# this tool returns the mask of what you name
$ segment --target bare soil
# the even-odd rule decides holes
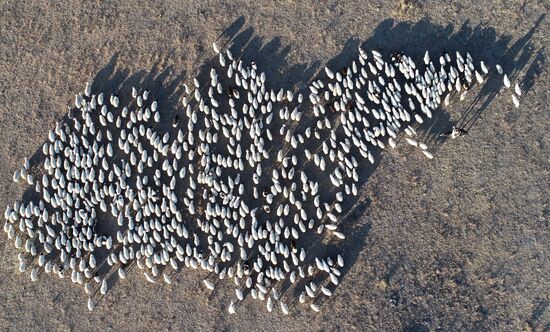
[[[349,266],[340,285],[318,314],[297,304],[286,317],[279,311],[268,314],[263,302],[247,299],[235,315],[229,316],[226,311],[232,287],[228,284],[209,294],[202,285],[203,273],[184,270],[173,285],[150,284],[135,271],[111,290],[92,313],[87,310],[84,290],[65,279],[42,275],[37,283],[18,273],[17,251],[3,232],[0,236],[0,330],[92,331],[213,330],[261,331],[358,330],[550,330],[550,166],[550,127],[548,57],[548,1],[417,1],[270,1],[44,1],[22,1],[1,1],[0,12],[0,201],[2,207],[22,197],[25,188],[11,181],[13,172],[22,165],[23,158],[40,149],[49,129],[62,119],[75,94],[92,78],[111,89],[136,83],[153,89],[163,108],[176,108],[182,82],[190,82],[201,66],[213,57],[212,41],[231,42],[236,54],[258,63],[273,87],[301,89],[328,63],[338,68],[355,56],[359,45],[388,54],[399,49],[420,59],[426,49],[437,55],[443,50],[469,52],[478,60],[500,64],[524,90],[520,108],[514,108],[510,97],[493,84],[444,109],[423,127],[424,139],[437,151],[431,161],[405,144],[384,153],[366,177],[359,202],[345,221],[346,242],[339,245]],[[435,138],[438,132],[450,129],[454,123],[469,129],[469,136],[443,143]]]

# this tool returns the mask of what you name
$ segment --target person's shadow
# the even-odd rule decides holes
[[[544,49],[535,51],[529,41],[544,18],[543,14],[529,32],[512,44],[510,36],[498,36],[494,29],[479,26],[471,28],[467,21],[456,31],[453,25],[442,27],[425,19],[413,24],[395,22],[392,18],[381,22],[365,42],[350,38],[341,52],[326,64],[335,72],[349,65],[353,59],[357,59],[359,46],[368,51],[375,49],[388,58],[394,51],[402,51],[420,63],[426,49],[434,60],[445,52],[469,52],[476,63],[482,60],[490,67],[500,64],[511,79],[520,81],[524,97],[534,85],[545,61]],[[221,48],[228,47],[235,57],[246,63],[255,62],[259,71],[266,72],[268,88],[290,90],[296,94],[303,93],[305,102],[300,107],[304,114],[298,124],[287,124],[297,133],[315,124],[307,96],[309,84],[326,76],[318,60],[301,64],[289,64],[287,57],[291,47],[284,47],[280,37],[265,41],[254,33],[254,29],[246,26],[242,16],[223,31],[217,41]],[[181,103],[184,93],[184,81],[191,85],[192,78],[186,72],[171,77],[171,68],[162,68],[157,64],[151,70],[131,74],[123,68],[118,68],[116,53],[107,65],[97,73],[93,80],[93,92],[102,91],[106,96],[119,95],[123,106],[129,103],[132,87],[147,90],[157,101],[162,114],[162,121],[154,127],[160,133],[169,132],[171,137],[175,137],[179,128],[185,127],[185,115]],[[334,257],[341,253],[346,263],[340,270],[340,282],[346,282],[346,276],[363,250],[371,228],[369,218],[365,215],[371,201],[370,197],[359,195],[355,197],[349,196],[341,204],[343,212],[337,223],[340,232],[345,236],[345,240],[338,240],[313,231],[300,237],[300,246],[307,249],[303,266],[315,265],[316,257]],[[444,141],[438,135],[455,125],[470,130],[475,130],[474,125],[501,89],[501,77],[491,74],[481,89],[474,87],[470,93],[475,95],[461,113],[458,121],[452,121],[450,113],[444,106],[434,112],[433,118],[418,127],[421,138],[435,152]],[[107,277],[109,289],[118,281],[117,269],[122,268],[128,271],[135,267],[135,263],[108,265],[107,261],[109,256],[120,253],[121,248],[116,246],[110,250],[103,248],[96,251],[97,268],[93,273]],[[287,301],[290,306],[294,306],[305,284],[313,280],[318,284],[325,284],[333,293],[337,286],[330,284],[326,275],[317,275],[311,278],[307,277],[292,285],[287,279],[277,286],[279,293],[292,300]],[[355,156],[359,162],[359,180],[357,186],[360,193],[382,160],[382,149],[373,149],[374,164]],[[118,232],[125,233],[127,225],[119,226],[110,214],[98,213],[97,233],[114,236]],[[334,194],[335,190],[326,175],[305,162],[298,170],[306,170],[322,184],[322,198]],[[271,160],[265,163],[265,175],[281,165],[275,161],[275,151],[284,148],[288,156],[292,151],[283,140],[268,144]],[[45,156],[40,147],[30,159],[32,174],[40,180]],[[218,58],[214,57],[209,61],[203,64],[195,76],[199,82],[210,82],[210,69],[218,64]],[[23,193],[22,202],[26,204],[41,199],[33,186]],[[242,182],[251,186],[254,170],[246,169],[241,175]],[[212,147],[212,152],[224,152],[227,148],[227,140],[222,139]],[[194,219],[187,215],[189,233],[198,229]],[[96,302],[100,299],[99,285],[94,284],[93,297]],[[71,125],[72,120],[67,115],[59,121],[60,126]],[[274,119],[270,126],[276,131],[285,121]],[[306,145],[310,151],[319,150],[321,142]],[[317,296],[316,304],[330,301],[332,297]],[[517,77],[534,56],[534,60],[522,78]],[[252,193],[246,193],[242,196],[254,206]],[[453,96],[451,109],[460,104],[457,96]],[[28,260],[37,265],[37,256],[26,255]],[[178,278],[178,272],[166,272],[172,280]],[[175,188],[177,195],[184,195],[186,188]],[[251,250],[251,254],[258,252],[259,240]],[[46,257],[52,261],[58,254],[54,251]],[[295,103],[288,102],[284,104],[291,109]],[[221,99],[220,105],[227,103],[227,99]],[[334,116],[327,115],[331,121],[336,121]],[[201,86],[201,93],[206,96],[206,92]],[[41,246],[39,254],[44,253]],[[253,144],[246,141],[242,144]]]

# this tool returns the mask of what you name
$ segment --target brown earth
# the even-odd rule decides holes
[[[157,87],[157,96],[167,108],[176,104],[178,83],[189,82],[200,66],[214,55],[209,45],[221,35],[222,41],[234,36],[234,44],[246,43],[241,56],[255,60],[268,74],[272,87],[301,88],[326,64],[343,65],[355,55],[359,42],[388,54],[396,49],[414,54],[420,60],[424,50],[470,51],[475,59],[500,64],[525,91],[519,109],[513,108],[509,92],[503,94],[494,84],[441,111],[426,128],[425,140],[438,150],[431,161],[404,144],[383,153],[362,189],[362,204],[351,213],[344,227],[348,237],[342,247],[348,268],[340,285],[318,313],[297,305],[288,316],[266,312],[263,302],[247,299],[235,315],[229,316],[226,310],[232,288],[228,284],[208,295],[201,283],[203,274],[184,270],[173,285],[150,284],[136,272],[112,289],[92,313],[87,310],[84,291],[67,280],[42,275],[36,283],[17,272],[17,252],[3,232],[0,236],[0,330],[150,331],[155,330],[421,330],[550,330],[550,224],[549,191],[550,121],[547,68],[548,22],[546,1],[292,1],[41,1],[2,1],[0,10],[0,207],[21,198],[24,188],[10,180],[25,156],[30,156],[41,147],[48,129],[64,116],[67,107],[89,79],[107,79],[111,73],[111,88],[125,79]],[[454,122],[469,128],[469,136],[440,144],[433,134],[450,128]]]

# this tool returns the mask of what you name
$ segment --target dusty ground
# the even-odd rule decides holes
[[[261,303],[248,299],[235,316],[226,316],[228,286],[209,295],[200,284],[202,274],[186,271],[180,274],[176,285],[152,285],[136,274],[110,291],[94,312],[87,312],[85,292],[68,281],[43,275],[36,284],[17,272],[16,250],[3,233],[0,237],[0,330],[145,330],[425,330],[550,330],[550,230],[549,183],[550,129],[548,63],[546,48],[549,42],[548,3],[544,1],[408,1],[219,1],[156,1],[152,3],[128,1],[29,1],[3,1],[0,5],[0,197],[2,207],[21,197],[24,189],[11,181],[12,172],[41,146],[48,129],[64,116],[66,106],[90,78],[102,79],[114,72],[111,86],[128,78],[155,87],[166,109],[176,104],[178,83],[189,81],[201,64],[213,57],[210,44],[221,35],[223,41],[234,35],[236,44],[248,40],[243,57],[255,60],[271,76],[271,85],[300,88],[326,63],[343,64],[355,53],[359,42],[388,53],[398,48],[421,56],[423,49],[470,51],[476,58],[499,62],[527,90],[520,109],[514,109],[509,96],[491,87],[445,110],[433,123],[432,132],[459,123],[471,129],[466,138],[442,144],[432,141],[437,157],[430,161],[403,145],[392,151],[385,151],[362,189],[364,202],[347,217],[345,229],[349,240],[343,247],[349,268],[332,298],[315,314],[305,308],[295,307],[289,316],[265,311]]]

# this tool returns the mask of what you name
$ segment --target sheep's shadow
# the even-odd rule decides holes
[[[425,52],[428,51],[432,59],[445,53],[459,51],[465,56],[466,51],[471,54],[475,64],[482,60],[495,72],[494,67],[499,62],[512,81],[520,80],[519,75],[533,57],[533,49],[529,41],[545,17],[541,15],[530,30],[510,46],[511,36],[497,36],[495,29],[478,26],[472,29],[466,21],[456,33],[453,24],[443,27],[424,19],[415,24],[405,23],[397,23],[392,19],[385,20],[376,28],[371,37],[360,45],[366,51],[375,49],[387,56],[396,51],[402,51],[414,59],[417,64],[421,63]],[[307,263],[314,264],[314,257],[333,257],[340,252],[345,254],[346,265],[340,270],[342,280],[354,265],[360,254],[365,249],[365,242],[370,231],[370,226],[367,211],[371,201],[369,197],[361,197],[356,200],[347,200],[343,206],[343,211],[348,211],[340,221],[339,228],[347,239],[340,241],[309,241],[308,257],[312,259]],[[502,84],[502,76],[493,74],[489,76],[489,82],[485,82],[480,89],[472,88],[471,92],[478,93],[464,111],[458,113],[459,120],[454,120],[454,104],[461,105],[458,96],[453,96],[450,107],[441,107],[433,112],[433,119],[428,119],[421,125],[416,125],[421,141],[425,142],[432,151],[436,151],[445,141],[441,134],[450,130],[453,125],[470,130],[500,91]],[[356,59],[358,42],[354,39],[349,39],[342,53],[326,64],[333,70],[337,70],[351,63],[352,59]],[[520,84],[524,96],[531,88],[540,72],[545,58],[541,49],[535,58]],[[358,187],[368,186],[368,180],[378,166],[383,155],[378,148],[375,154],[375,164],[366,166],[360,174]],[[294,287],[288,284],[284,285],[284,289],[294,288],[295,299],[309,279]],[[329,283],[318,278],[314,278],[315,283]],[[324,301],[329,301],[332,297],[324,297]],[[510,100],[511,110],[513,105]]]
[[[92,81],[92,91],[103,91],[106,97],[119,94],[121,103],[127,103],[128,99],[124,96],[130,96],[132,87],[139,87],[150,92],[154,96],[159,98],[159,107],[168,110],[175,110],[181,94],[181,83],[185,76],[185,72],[173,76],[171,67],[161,69],[157,62],[150,71],[144,70],[131,75],[126,69],[117,68],[118,54],[115,54],[106,66],[95,75]],[[118,249],[114,247],[111,251],[104,248],[98,248],[94,253],[97,257],[97,268],[92,271],[93,275],[109,275],[108,282],[110,288],[118,278],[107,263],[107,257]],[[35,183],[40,184],[42,175],[46,173],[42,167],[46,157],[41,147],[28,159],[31,166],[30,170],[35,179]],[[109,220],[113,222],[97,222],[94,229],[98,234],[107,235],[114,235],[118,229],[116,222],[109,214],[98,211],[98,220],[104,221]],[[31,185],[22,195],[22,203],[39,202],[43,197],[37,192],[35,185]],[[58,256],[57,252],[47,253],[42,246],[38,248],[37,256],[27,255],[29,261],[37,260],[38,255],[43,254],[49,260],[54,261]],[[61,128],[72,125],[69,113],[74,113],[69,111],[58,123]],[[92,288],[92,296],[99,297],[99,284]],[[46,209],[49,210],[50,215],[55,212],[51,205],[46,205]],[[122,266],[128,270],[132,268],[133,264]],[[73,119],[79,118],[78,114],[72,114]],[[167,127],[168,123],[161,123],[160,126]],[[60,265],[60,269],[67,269],[67,266]],[[59,227],[51,226],[55,230],[59,230]],[[49,142],[47,138],[43,144]],[[69,254],[69,258],[75,257]]]
[[[529,41],[544,18],[543,14],[530,31],[510,46],[511,36],[497,36],[494,29],[478,26],[472,29],[466,21],[456,33],[453,25],[442,27],[425,19],[415,23],[396,23],[392,18],[381,22],[370,37],[362,43],[356,39],[349,39],[341,52],[326,64],[335,71],[349,65],[352,60],[357,58],[359,46],[368,51],[374,49],[387,56],[396,51],[403,51],[420,63],[426,49],[433,58],[447,51],[470,52],[475,62],[483,60],[490,66],[500,63],[512,79],[518,79],[519,74],[532,58],[534,53]],[[218,40],[220,47],[229,47],[234,56],[246,63],[255,61],[260,71],[266,72],[268,88],[305,92],[310,83],[324,76],[324,71],[319,71],[320,62],[316,60],[311,63],[290,64],[288,60],[289,46],[283,47],[279,37],[266,42],[261,37],[255,36],[253,28],[243,28],[245,20],[241,17],[222,32]],[[128,98],[133,86],[149,91],[157,100],[164,119],[154,127],[161,133],[168,132],[173,136],[180,126],[174,125],[182,110],[180,102],[184,94],[183,82],[192,80],[184,73],[173,75],[172,68],[162,68],[159,61],[151,70],[131,74],[126,70],[117,67],[118,55],[114,54],[110,61],[93,79],[93,91],[102,91],[108,96],[112,94],[120,95],[122,105],[132,102]],[[346,236],[345,240],[336,240],[315,234],[305,235],[301,240],[308,251],[304,265],[314,265],[317,257],[333,257],[341,253],[344,257],[346,264],[340,271],[342,282],[365,248],[365,243],[371,228],[367,212],[371,199],[363,194],[342,203],[343,215],[338,222],[339,231]],[[477,92],[476,96],[460,115],[458,120],[453,120],[453,105],[449,111],[443,107],[435,111],[433,118],[418,127],[423,141],[434,151],[445,141],[438,134],[450,129],[455,124],[470,131],[500,91],[499,77],[492,75],[484,85]],[[103,248],[97,252],[98,266],[94,273],[107,276],[109,287],[113,286],[119,279],[115,266],[121,267],[127,271],[133,269],[135,263],[123,264],[107,264],[109,256],[121,250],[117,247],[109,251]],[[364,190],[371,176],[380,164],[383,156],[381,148],[373,150],[374,163],[360,162],[358,187],[360,193]],[[532,88],[545,60],[544,50],[540,50],[531,65],[520,84],[525,94]],[[98,220],[112,220],[98,224],[98,233],[114,236],[117,231],[126,231],[125,227],[119,227],[110,215],[98,213]],[[282,293],[296,300],[305,283],[313,279],[306,278],[293,285],[286,281],[278,288]],[[313,125],[315,120],[311,115],[310,105],[307,100],[302,106],[304,117],[293,129],[297,131]],[[195,77],[201,82],[208,82],[211,68],[218,64],[218,58],[214,57],[202,65]],[[41,148],[29,159],[37,182],[41,174],[38,168],[44,163],[45,157]],[[22,201],[26,203],[41,199],[32,186],[23,194]],[[219,152],[227,149],[223,141],[212,149]],[[67,115],[59,121],[61,126],[70,124],[71,119]],[[91,295],[97,300],[101,298],[98,284]],[[279,149],[284,146],[285,142],[274,142],[270,149]],[[316,277],[315,282],[328,285],[328,279]],[[197,227],[189,216],[189,228],[192,232]],[[319,172],[313,175],[326,182],[326,176]],[[242,175],[250,183],[253,171]],[[328,297],[318,297],[319,304],[332,299]],[[277,167],[277,162],[266,165],[268,170]],[[177,193],[183,195],[186,188],[177,188]],[[335,192],[332,187],[321,195]],[[178,272],[172,272],[169,277],[176,278]],[[281,120],[273,125],[282,125]],[[27,256],[31,261],[36,257]],[[201,88],[201,93],[208,93]],[[252,199],[249,193],[247,198]]]

